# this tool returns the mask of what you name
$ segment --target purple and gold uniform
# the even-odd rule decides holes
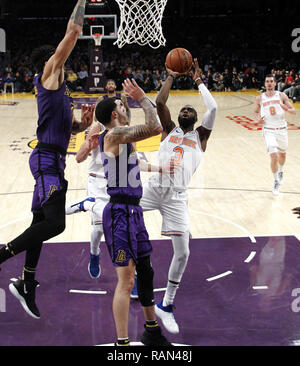
[[[37,101],[39,120],[38,118],[37,136],[38,142],[37,146],[30,155],[29,163],[32,174],[36,182],[34,189],[32,205],[32,212],[38,212],[42,206],[51,196],[54,192],[67,189],[67,182],[64,178],[65,162],[65,158],[72,130],[72,99],[70,96],[65,83],[57,90],[49,90],[44,88],[40,82],[41,74],[37,74],[34,79],[34,84],[37,91]]]
[[[103,144],[104,138],[108,131],[107,130],[99,136],[99,145],[105,174],[107,181],[107,193],[111,196],[110,201],[105,207],[103,213],[103,228],[105,239],[112,261],[115,266],[127,266],[131,257],[136,264],[138,259],[144,257],[148,256],[152,253],[152,248],[144,222],[142,209],[139,205],[139,201],[142,196],[142,187],[137,157],[132,145],[130,143],[123,145],[123,150],[117,157],[113,158],[107,156],[103,151]]]

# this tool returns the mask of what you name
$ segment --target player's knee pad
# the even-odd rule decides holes
[[[150,256],[142,258],[139,258],[138,263],[136,266],[137,278],[137,285],[139,300],[142,306],[146,307],[148,306],[152,306],[154,303],[153,284],[153,280],[154,272],[150,262]]]

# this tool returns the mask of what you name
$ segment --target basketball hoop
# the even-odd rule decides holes
[[[92,34],[92,36],[94,39],[95,45],[97,46],[101,46],[101,43],[103,35],[99,33],[94,33],[96,34]]]
[[[161,26],[163,13],[168,0],[114,0],[118,3],[120,10],[120,25],[118,31],[118,40],[113,44],[117,44],[120,49],[126,44],[136,43],[141,46],[148,45],[155,49],[165,45],[166,40],[163,35]]]

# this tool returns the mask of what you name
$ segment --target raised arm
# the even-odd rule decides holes
[[[195,57],[194,62],[194,72],[191,72],[191,75],[198,88],[199,92],[202,95],[204,103],[207,109],[203,117],[201,126],[196,129],[198,131],[200,139],[202,150],[204,151],[206,150],[207,142],[213,129],[216,117],[217,109],[217,104],[215,100],[210,92],[206,87],[201,78],[201,71],[199,67],[198,61]]]
[[[72,130],[73,135],[74,134],[85,131],[92,124],[93,120],[93,115],[95,107],[94,105],[82,105],[81,108],[81,121],[76,121],[75,117],[73,112]]]
[[[50,83],[47,89],[55,89],[57,85],[51,85],[52,84],[51,80],[46,80],[53,76],[59,76],[62,80],[64,76],[60,76],[61,72],[62,68],[72,51],[82,31],[85,10],[86,0],[78,0],[78,1],[69,20],[64,38],[59,44],[55,52],[48,61],[44,69],[42,79],[42,83]]]
[[[126,113],[128,118],[129,123],[131,120],[131,113],[130,109],[128,105],[127,98],[125,94],[122,94],[121,97],[121,99],[126,109]]]
[[[145,114],[145,124],[143,125],[132,126],[130,127],[124,126],[116,127],[109,132],[106,137],[110,144],[124,144],[129,143],[136,142],[161,133],[162,129],[159,119],[157,117],[156,108],[152,105],[151,101],[147,98],[144,92],[138,85],[134,79],[130,80],[126,79],[123,84],[124,89],[128,94],[131,97],[139,102],[143,109]]]
[[[175,125],[175,124],[171,119],[171,115],[169,109],[166,104],[174,79],[180,74],[175,72],[174,72],[169,69],[166,67],[166,69],[169,74],[167,78],[163,84],[156,99],[157,112],[163,128],[162,136],[162,140],[174,129]]]

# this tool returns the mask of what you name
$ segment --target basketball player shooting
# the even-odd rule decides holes
[[[276,197],[279,193],[280,187],[283,183],[283,167],[286,161],[286,153],[288,145],[287,123],[285,117],[285,112],[293,114],[297,114],[294,108],[291,104],[286,94],[275,90],[276,84],[275,78],[271,73],[265,77],[265,82],[266,92],[256,98],[254,112],[256,120],[263,126],[263,134],[265,143],[267,150],[270,155],[270,165],[274,180],[272,192]]]
[[[207,109],[202,119],[202,124],[194,130],[194,126],[198,119],[196,110],[190,105],[185,105],[180,109],[178,117],[179,127],[172,120],[169,109],[166,105],[173,82],[179,74],[167,68],[169,74],[156,99],[157,111],[163,128],[161,145],[158,154],[158,166],[167,161],[171,164],[181,164],[181,169],[171,174],[160,175],[156,173],[147,181],[143,188],[143,196],[141,200],[142,211],[159,210],[162,215],[162,235],[171,236],[174,254],[169,268],[167,288],[162,301],[155,305],[156,316],[160,317],[166,329],[172,333],[179,333],[179,327],[173,313],[175,296],[187,264],[189,255],[189,220],[187,204],[188,199],[187,190],[190,180],[200,163],[215,122],[217,105],[211,94],[203,83],[200,74],[200,70],[197,59],[194,59],[194,72],[190,73],[200,92]]]
[[[103,227],[106,244],[116,271],[118,280],[113,299],[113,312],[118,340],[115,344],[119,346],[129,345],[128,326],[130,296],[134,283],[135,269],[137,273],[138,296],[143,309],[145,320],[145,330],[141,339],[142,343],[148,346],[167,346],[171,345],[163,335],[157,323],[154,308],[153,279],[153,271],[150,260],[152,248],[144,222],[142,209],[139,204],[142,193],[142,187],[137,156],[132,144],[143,139],[159,134],[162,130],[161,125],[157,118],[156,110],[141,88],[137,84],[134,80],[125,79],[123,86],[128,95],[140,103],[145,113],[145,125],[127,126],[127,119],[126,110],[121,100],[112,98],[103,99],[96,107],[96,118],[107,128],[99,137],[99,146],[107,183],[107,192],[110,197],[110,201],[103,210]]]
[[[76,5],[69,20],[65,36],[56,49],[48,45],[37,48],[32,53],[32,62],[38,74],[34,77],[34,84],[37,90],[38,120],[37,136],[38,144],[31,154],[29,161],[31,171],[35,181],[32,204],[33,220],[30,227],[23,233],[0,250],[0,263],[26,250],[25,264],[22,278],[9,285],[10,291],[20,302],[26,312],[34,318],[40,318],[40,313],[35,301],[35,291],[38,283],[35,279],[35,272],[38,263],[43,242],[63,232],[65,228],[65,199],[67,187],[67,182],[64,177],[66,154],[71,134],[85,130],[93,122],[93,108],[84,106],[82,110],[82,119],[81,123],[75,120],[72,111],[72,101],[66,88],[64,77],[64,65],[73,49],[82,30],[86,0],[79,0]]]

